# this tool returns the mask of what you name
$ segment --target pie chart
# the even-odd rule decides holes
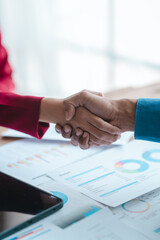
[[[150,209],[150,205],[147,201],[143,200],[135,199],[131,201],[123,204],[122,205],[123,210],[124,210],[131,213],[143,213],[149,210]]]
[[[122,160],[118,162],[115,164],[115,168],[119,171],[125,173],[140,173],[146,171],[149,167],[148,163],[145,162],[140,160],[130,159],[126,159],[128,160]]]
[[[160,163],[160,149],[152,149],[154,150],[150,150],[143,153],[142,156],[144,159],[148,161]]]

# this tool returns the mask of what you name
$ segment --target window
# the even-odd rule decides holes
[[[115,88],[129,86],[137,86],[146,84],[160,79],[160,37],[159,28],[160,16],[159,12],[160,4],[159,0],[136,0],[132,1],[124,0],[66,0],[0,0],[0,21],[4,42],[10,54],[10,60],[14,69],[14,77],[18,87],[18,91],[23,93],[39,95],[45,95],[59,97],[66,96],[85,88],[100,91],[106,91]]]

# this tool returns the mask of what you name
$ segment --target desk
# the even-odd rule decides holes
[[[8,129],[6,128],[0,127],[0,146],[1,146],[8,143],[15,141],[15,140],[19,140],[21,138],[16,138],[2,137],[2,133]]]
[[[150,85],[146,87],[142,88],[129,88],[125,89],[115,90],[111,92],[105,93],[105,96],[109,98],[115,98],[113,99],[124,98],[130,98],[147,97],[160,97],[160,90],[159,83],[151,85]],[[1,126],[0,131],[0,145],[3,145],[16,140],[21,139],[19,138],[10,138],[2,137],[1,134],[3,132],[7,129],[6,128],[2,128]],[[14,215],[13,217],[13,221],[15,221]],[[11,220],[12,222],[12,219]]]

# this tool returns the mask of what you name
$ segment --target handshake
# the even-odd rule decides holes
[[[100,93],[83,90],[83,91],[65,99],[60,100],[49,98],[45,98],[42,100],[39,121],[50,122],[56,123],[56,132],[61,133],[64,138],[71,138],[72,145],[79,146],[83,149],[87,149],[94,145],[98,146],[103,145],[110,145],[115,141],[120,138],[122,132],[129,131],[134,131],[135,121],[135,114],[136,110],[137,100],[124,99],[116,100],[110,100],[105,97]]]

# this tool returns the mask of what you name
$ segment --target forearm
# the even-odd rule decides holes
[[[117,126],[122,129],[123,132],[128,131],[134,131],[135,125],[135,117],[137,104],[137,100],[135,99],[123,99],[119,100],[113,100],[111,101],[113,108],[114,116],[112,116],[113,121],[110,121]]]

